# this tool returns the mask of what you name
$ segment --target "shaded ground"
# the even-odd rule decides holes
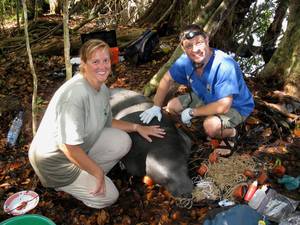
[[[11,97],[9,103],[16,102],[16,107],[12,110],[3,110],[0,116],[1,123],[0,142],[0,196],[1,202],[0,221],[11,217],[2,211],[4,200],[14,193],[24,190],[34,190],[39,194],[40,200],[38,205],[31,213],[41,214],[52,219],[57,224],[75,225],[80,224],[200,224],[209,210],[218,206],[215,202],[202,201],[197,203],[190,209],[177,207],[176,201],[164,188],[156,186],[146,187],[142,182],[142,178],[129,178],[126,172],[122,171],[116,166],[110,174],[118,188],[120,192],[120,197],[117,203],[105,209],[97,210],[89,208],[67,194],[42,187],[30,166],[27,156],[27,152],[32,138],[31,123],[31,107],[32,79],[26,57],[18,57],[12,54],[5,58],[1,57],[0,76],[1,98]],[[248,154],[253,155],[272,166],[279,157],[286,168],[286,174],[293,176],[299,175],[300,168],[299,139],[293,132],[295,126],[291,123],[285,126],[287,118],[277,112],[273,111],[262,105],[258,104],[251,120],[246,123],[242,131],[243,136],[239,143],[238,154]],[[107,83],[109,87],[120,87],[140,91],[147,82],[167,60],[171,53],[165,55],[159,48],[155,53],[151,62],[135,67],[125,62],[119,64],[114,68],[114,72]],[[63,67],[63,57],[35,57],[36,72],[39,80],[39,115],[42,115],[53,93],[64,81],[64,77],[59,75]],[[181,127],[189,132],[194,141],[194,146],[189,165],[191,176],[196,176],[198,168],[203,160],[207,159],[212,150],[211,146],[200,132],[192,132],[201,129],[199,121],[191,128]],[[24,108],[26,113],[23,127],[17,147],[11,148],[6,147],[6,136],[11,122],[18,110],[19,106]],[[269,177],[266,182],[281,193],[296,199],[300,200],[299,189],[294,191],[288,191],[276,182],[277,178],[271,171],[267,170]],[[247,80],[254,94],[262,91],[255,80]],[[167,43],[174,49],[177,41],[174,37],[160,40]]]

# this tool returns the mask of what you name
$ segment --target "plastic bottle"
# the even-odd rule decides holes
[[[257,188],[258,183],[256,179],[249,187],[246,194],[244,198],[245,201],[250,201],[250,200],[253,196],[257,189]]]
[[[266,192],[268,188],[268,186],[267,185],[263,185],[261,189],[257,189],[253,196],[250,200],[248,204],[251,208],[256,209],[254,210],[258,209],[258,208],[263,200],[266,196]]]
[[[10,148],[11,147],[15,146],[16,142],[21,130],[22,124],[23,126],[23,120],[24,112],[22,109],[14,119],[11,125],[7,135],[7,144]]]

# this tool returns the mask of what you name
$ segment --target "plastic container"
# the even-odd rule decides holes
[[[11,147],[15,146],[16,143],[21,130],[22,124],[23,126],[23,120],[24,112],[22,109],[14,119],[11,125],[7,135],[7,144],[10,148]]]
[[[119,48],[117,47],[112,47],[111,49],[110,47],[111,57],[111,61],[112,65],[114,65],[118,64],[119,60]]]
[[[20,216],[13,217],[11,218],[1,222],[0,225],[55,225],[55,223],[53,221],[46,217],[40,215],[34,214],[29,214]]]
[[[258,209],[258,208],[263,200],[266,196],[266,192],[268,188],[268,186],[267,185],[263,185],[261,189],[257,189],[253,196],[250,200],[248,204],[251,208],[256,209],[254,210]]]
[[[250,201],[250,200],[253,196],[257,189],[258,182],[255,180],[249,187],[246,194],[244,198],[245,201]]]

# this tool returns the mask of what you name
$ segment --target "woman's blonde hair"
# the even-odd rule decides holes
[[[110,49],[109,45],[105,42],[101,40],[97,39],[91,39],[84,43],[80,49],[80,58],[81,62],[82,62],[86,63],[89,58],[90,58],[95,50],[101,49],[106,50],[110,53],[110,58],[111,56]],[[80,72],[83,73],[84,71],[81,63],[80,65]]]

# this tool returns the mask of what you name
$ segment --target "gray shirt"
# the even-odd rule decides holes
[[[31,164],[44,186],[49,187],[61,187],[71,184],[78,176],[80,172],[80,168],[68,160],[64,154],[59,148],[59,144],[79,145],[87,154],[91,148],[99,137],[104,126],[111,126],[112,117],[109,102],[109,89],[103,84],[100,90],[96,91],[81,74],[77,74],[61,86],[56,92],[51,100],[45,113],[35,136],[31,144],[29,152],[29,159]]]

